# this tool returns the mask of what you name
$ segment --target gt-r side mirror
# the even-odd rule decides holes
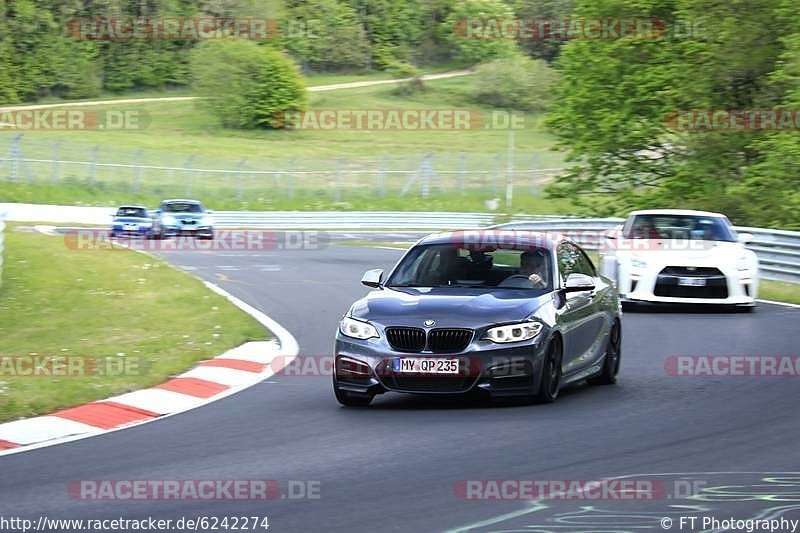
[[[576,292],[591,291],[595,289],[594,279],[590,276],[578,273],[573,273],[568,276],[563,290],[566,293]]]
[[[749,243],[753,240],[754,236],[752,234],[748,233],[742,233],[738,234],[738,241],[743,244],[745,244]]]
[[[373,288],[382,288],[383,269],[375,269],[366,271],[361,280],[361,283],[366,286]]]

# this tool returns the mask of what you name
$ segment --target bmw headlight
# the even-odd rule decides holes
[[[639,269],[643,269],[647,268],[647,263],[646,261],[642,259],[637,257],[633,257],[631,260],[631,267],[634,268]]]
[[[379,336],[376,328],[371,324],[367,322],[354,319],[349,317],[344,317],[340,323],[339,329],[342,334],[349,337],[360,339],[378,338]]]
[[[532,339],[538,335],[544,326],[540,322],[530,321],[490,328],[483,338],[496,343],[507,343],[523,341]]]
[[[167,225],[177,225],[177,220],[174,216],[170,215],[165,215],[162,220],[162,224]]]

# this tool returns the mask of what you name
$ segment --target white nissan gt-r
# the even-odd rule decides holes
[[[758,260],[755,253],[743,245],[753,237],[748,234],[736,234],[728,218],[718,213],[672,209],[633,211],[622,225],[606,232],[601,247],[601,273],[616,282],[622,302],[649,302],[732,305],[753,308],[758,289]]]

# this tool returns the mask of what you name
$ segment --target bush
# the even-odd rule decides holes
[[[266,45],[259,45],[251,41],[237,41],[211,40],[202,43],[193,50],[191,61],[193,88],[198,96],[205,97],[201,105],[217,116],[225,127],[250,129],[261,128],[279,128],[283,126],[283,112],[304,110],[307,100],[305,85],[296,66],[286,55]]]
[[[517,52],[509,57],[498,59],[478,67],[472,92],[472,97],[476,102],[490,106],[525,111],[543,112],[547,110],[550,102],[551,88],[557,76],[555,71],[542,60],[534,60]]]
[[[470,37],[466,35],[468,23],[479,19],[512,19],[514,15],[513,11],[504,3],[498,0],[467,0],[459,3],[450,14],[447,20],[447,26],[450,30],[449,40],[451,45],[454,49],[457,60],[470,64],[475,64],[511,55],[517,48],[515,42],[502,38],[498,38],[488,35],[484,37],[479,35]]]

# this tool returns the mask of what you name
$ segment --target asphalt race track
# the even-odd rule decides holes
[[[67,518],[154,518],[269,516],[270,531],[439,531],[470,527],[483,531],[663,531],[661,517],[673,517],[676,532],[680,515],[707,515],[719,518],[800,517],[800,473],[800,440],[800,377],[674,377],[663,368],[671,355],[800,355],[797,339],[800,309],[761,304],[755,313],[626,312],[623,319],[623,354],[621,376],[617,386],[579,386],[565,392],[555,404],[545,406],[513,404],[493,408],[483,403],[387,395],[376,399],[370,409],[343,409],[334,400],[329,377],[277,376],[250,389],[200,409],[132,429],[0,458],[0,516]],[[221,286],[271,316],[293,333],[306,355],[330,355],[337,321],[353,300],[367,290],[358,283],[364,270],[392,266],[400,251],[334,245],[317,250],[225,253],[163,252],[168,261]],[[89,502],[71,499],[66,489],[70,481],[89,479],[258,479],[319,481],[320,499],[267,501],[132,501]],[[459,499],[454,488],[459,480],[594,480],[614,477],[663,480],[668,492],[662,499],[642,501],[584,501],[557,499],[540,503]],[[672,493],[675,479],[703,486],[702,497],[687,501]]]

